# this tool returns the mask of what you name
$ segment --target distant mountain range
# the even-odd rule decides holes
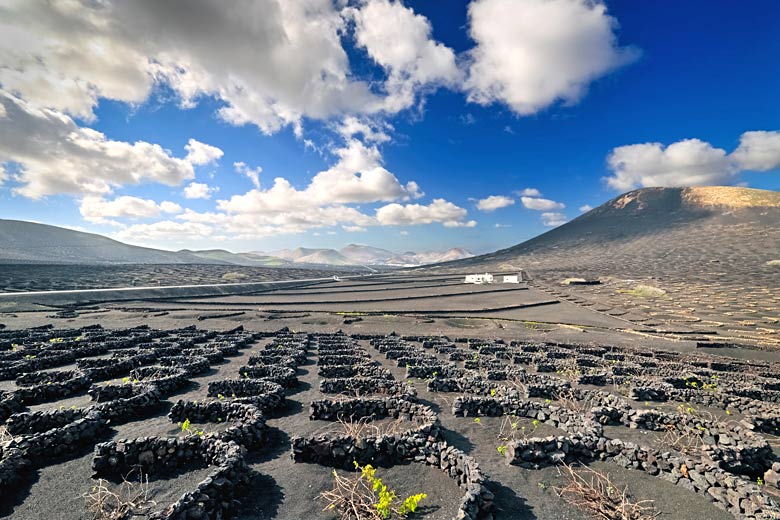
[[[440,252],[413,253],[409,252],[399,254],[383,249],[363,245],[351,244],[339,250],[303,248],[270,252],[233,253],[222,249],[167,251],[130,245],[99,235],[53,226],[23,221],[0,219],[0,263],[97,264],[208,264],[268,267],[343,266],[374,266],[403,267],[467,258],[474,255],[463,249],[455,248]]]
[[[332,265],[357,265],[406,267],[468,258],[474,255],[463,248],[454,248],[444,251],[435,251],[420,253],[411,252],[397,253],[385,249],[355,244],[351,244],[339,250],[299,248],[292,250],[288,249],[264,253],[271,257],[280,258],[295,263],[321,264]]]

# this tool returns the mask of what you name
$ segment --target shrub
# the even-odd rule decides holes
[[[398,497],[394,490],[389,489],[382,479],[376,476],[376,469],[369,464],[362,466],[355,462],[355,468],[361,472],[349,477],[343,477],[333,470],[334,486],[333,490],[321,492],[319,497],[328,503],[324,509],[337,511],[341,520],[384,520],[392,518],[402,518],[417,511],[420,502],[428,496],[424,493],[413,494],[406,498],[398,506]]]

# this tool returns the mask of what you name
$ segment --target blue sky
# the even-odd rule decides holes
[[[464,247],[478,253],[513,245],[571,219],[626,190],[638,187],[731,184],[780,190],[780,66],[776,26],[780,5],[773,1],[589,2],[582,0],[474,0],[470,2],[305,0],[297,3],[268,0],[231,4],[204,0],[160,6],[150,0],[97,8],[88,2],[50,7],[39,1],[6,2],[0,10],[0,217],[35,221],[101,233],[127,242],[170,249],[219,247],[237,251],[280,249],[293,246],[334,247],[359,242],[400,251]]]

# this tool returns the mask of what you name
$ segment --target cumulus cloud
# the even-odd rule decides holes
[[[343,229],[347,232],[365,232],[367,228],[360,226],[342,226],[342,230]]]
[[[192,107],[204,96],[222,101],[218,116],[234,125],[253,124],[269,135],[289,125],[300,135],[303,118],[323,119],[345,115],[365,115],[395,113],[413,105],[419,94],[440,85],[455,85],[461,76],[453,50],[433,40],[430,22],[400,2],[381,0],[359,2],[351,8],[330,0],[285,1],[277,0],[238,1],[228,6],[208,0],[140,0],[131,2],[78,0],[51,3],[44,0],[10,0],[0,7],[0,55],[5,66],[0,69],[0,84],[39,108],[51,108],[91,122],[100,97],[132,104],[144,103],[156,85],[163,84],[172,89],[183,107]],[[354,74],[342,43],[351,37],[385,73],[381,81],[364,81]]]
[[[385,82],[385,89],[388,94],[384,104],[387,110],[393,112],[409,107],[414,103],[415,93],[422,87],[428,85],[452,85],[459,79],[461,74],[457,66],[454,51],[431,38],[432,30],[429,20],[403,5],[400,1],[378,0],[365,0],[360,7],[349,11],[355,22],[355,38],[358,46],[364,48],[369,56],[386,71],[388,76]]]
[[[539,197],[534,197],[524,196],[520,198],[523,206],[528,209],[540,211],[550,211],[565,208],[565,204],[551,200]]]
[[[666,147],[659,143],[647,143],[623,146],[613,149],[607,159],[609,168],[613,171],[613,175],[607,178],[608,185],[616,190],[625,191],[640,186],[674,186],[728,184],[733,181],[737,172],[724,150],[697,139],[688,139],[673,143]]]
[[[544,212],[541,214],[542,222],[545,226],[552,227],[556,227],[568,222],[565,214],[558,212]]]
[[[382,108],[382,98],[373,93],[366,82],[352,79],[348,58],[340,39],[346,23],[332,1],[320,0],[293,2],[278,0],[241,1],[226,7],[221,3],[204,0],[97,2],[82,0],[50,3],[44,0],[11,0],[2,8],[0,54],[6,67],[0,68],[0,83],[38,106],[54,108],[85,119],[94,117],[93,110],[100,97],[131,103],[143,103],[156,83],[165,83],[178,94],[184,106],[193,106],[201,96],[214,96],[225,104],[218,114],[231,124],[255,123],[264,133],[272,133],[287,125],[298,126],[303,116],[322,118],[350,111],[376,111]]]
[[[188,152],[185,160],[194,165],[204,165],[215,162],[223,156],[223,151],[216,147],[203,143],[191,138],[185,146],[186,151]]]
[[[579,207],[579,211],[584,213],[592,210],[594,208],[590,205],[588,204],[582,205],[584,206]]]
[[[534,188],[526,188],[522,190],[517,193],[521,196],[532,197],[541,197],[542,195],[540,191],[538,189]]]
[[[193,222],[181,222],[166,220],[148,224],[136,224],[125,228],[113,234],[112,237],[120,241],[145,244],[151,243],[166,244],[173,242],[178,243],[184,243],[206,238],[212,241],[225,238],[215,234],[215,230],[209,225]]]
[[[414,181],[403,183],[392,173],[383,167],[381,154],[376,147],[353,138],[335,151],[336,161],[331,167],[316,174],[305,188],[297,188],[286,178],[276,177],[269,188],[261,189],[258,177],[254,189],[216,202],[217,211],[203,213],[187,210],[176,218],[183,221],[199,223],[217,228],[222,235],[248,238],[301,232],[319,228],[341,226],[345,231],[356,232],[371,226],[384,225],[380,219],[363,212],[355,205],[368,203],[406,201],[424,196],[419,187]],[[428,221],[451,225],[462,224],[461,215],[437,215],[435,210],[442,210],[441,201],[434,201]],[[260,169],[251,170],[245,163],[234,163],[236,170],[252,178],[252,174],[259,175]],[[466,211],[451,205],[461,211]]]
[[[256,188],[260,188],[260,183],[259,176],[262,171],[262,167],[251,168],[243,162],[234,162],[234,167],[236,172],[241,174],[247,177],[252,183]]]
[[[607,14],[605,4],[596,0],[474,0],[469,5],[469,31],[477,46],[469,53],[471,61],[466,87],[470,101],[485,105],[498,102],[505,104],[518,115],[532,114],[560,100],[570,104],[579,101],[592,81],[635,59],[637,50],[619,47],[615,33],[617,21]]]
[[[96,130],[79,127],[70,117],[55,110],[39,108],[0,89],[0,105],[4,107],[6,116],[0,120],[0,164],[15,163],[19,166],[12,180],[19,184],[14,192],[33,199],[55,194],[92,195],[107,195],[119,186],[151,182],[174,186],[194,177],[193,164],[185,158],[178,158],[158,145],[143,141],[132,143],[112,140]]]
[[[343,147],[336,151],[338,161],[331,168],[315,175],[306,191],[307,195],[322,203],[361,203],[416,198],[423,195],[415,181],[403,184],[390,172],[381,165],[381,156],[376,146],[368,146],[356,139],[352,139]]]
[[[757,171],[766,171],[780,168],[780,131],[749,131],[742,134],[739,146],[731,155],[736,164],[744,170]]]
[[[644,143],[617,147],[608,155],[607,164],[613,174],[605,178],[608,185],[616,190],[624,191],[639,187],[657,186],[661,187],[736,184],[742,171],[767,171],[780,168],[780,131],[748,131],[741,135],[739,146],[731,153],[698,139],[685,139],[666,146],[660,143]]]
[[[477,207],[480,211],[489,212],[515,204],[515,200],[506,196],[494,195],[477,201]]]
[[[183,193],[186,199],[209,199],[213,193],[219,191],[219,187],[213,187],[203,183],[192,182],[184,188]]]
[[[415,225],[435,223],[441,223],[446,227],[475,227],[476,221],[465,221],[467,210],[441,198],[432,200],[430,205],[393,203],[378,208],[376,212],[376,220],[383,225]]]
[[[102,224],[109,223],[111,218],[125,218],[138,219],[158,217],[162,213],[178,213],[182,211],[181,205],[168,201],[164,201],[159,204],[153,200],[129,196],[121,196],[111,200],[106,200],[98,196],[86,196],[80,202],[79,211],[84,219],[90,222]]]
[[[378,121],[352,116],[345,116],[336,126],[336,130],[345,140],[349,140],[355,136],[361,135],[364,142],[382,143],[390,140],[390,136],[385,132],[394,130],[391,124],[383,121]]]

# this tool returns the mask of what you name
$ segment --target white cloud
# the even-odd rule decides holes
[[[441,85],[455,85],[461,76],[453,51],[432,39],[430,22],[399,2],[380,0],[358,2],[355,7],[343,8],[347,2],[327,0],[259,0],[226,6],[209,0],[140,0],[131,2],[75,0],[51,3],[45,0],[7,0],[0,18],[1,85],[39,108],[51,108],[91,122],[100,97],[136,105],[144,102],[156,86],[163,83],[177,93],[181,106],[192,107],[203,97],[213,97],[224,103],[217,115],[233,125],[253,124],[269,135],[289,126],[301,137],[303,118],[324,119],[346,115],[372,115],[398,112],[413,105],[419,94]],[[364,81],[354,74],[342,42],[351,37],[385,73],[379,81]]]
[[[698,139],[688,139],[673,143],[666,147],[659,143],[647,143],[623,146],[613,149],[607,159],[609,168],[613,171],[613,175],[606,178],[607,184],[616,190],[625,191],[638,187],[655,186],[661,187],[678,186],[728,184],[734,181],[737,170],[723,149],[715,148],[711,145]]]
[[[256,168],[252,168],[247,165],[243,162],[234,162],[234,167],[236,172],[241,174],[247,177],[252,183],[256,188],[260,188],[260,183],[259,176],[262,171],[262,167],[258,166]]]
[[[355,22],[355,38],[358,46],[364,48],[371,59],[384,68],[388,76],[385,82],[384,87],[388,95],[384,103],[385,108],[392,113],[410,106],[415,102],[415,93],[422,87],[428,85],[452,85],[460,78],[461,74],[456,64],[455,55],[451,49],[431,39],[432,28],[428,20],[404,5],[399,1],[377,0],[365,0],[358,8],[348,10]]]
[[[579,211],[584,213],[592,210],[594,208],[588,204],[582,205],[584,206],[579,207]]]
[[[780,131],[749,131],[742,134],[740,138],[740,142],[739,146],[731,155],[738,166],[745,170],[756,171],[766,171],[780,168]]]
[[[259,0],[226,6],[207,0],[108,2],[71,1],[50,3],[44,0],[9,0],[0,19],[0,55],[5,66],[0,70],[0,83],[40,107],[49,107],[87,119],[94,117],[93,109],[101,97],[129,103],[143,103],[156,83],[166,83],[180,96],[183,106],[192,106],[200,96],[214,96],[226,103],[219,116],[234,124],[255,123],[263,132],[272,133],[287,125],[299,126],[302,116],[322,118],[348,111],[375,111],[381,109],[382,99],[371,92],[367,83],[351,79],[348,57],[340,42],[346,23],[330,0],[285,1],[281,0]]]
[[[517,193],[521,196],[532,197],[541,197],[542,193],[537,189],[533,188],[526,188],[519,192]]]
[[[381,166],[381,155],[375,146],[367,146],[357,139],[351,139],[346,146],[336,151],[338,162],[329,169],[315,175],[306,191],[308,196],[322,203],[361,203],[416,198],[424,195],[413,180],[404,185],[390,172]]]
[[[477,207],[480,211],[489,212],[515,204],[515,200],[506,196],[494,195],[477,201]]]
[[[748,131],[741,134],[739,146],[729,155],[725,151],[699,139],[685,139],[666,146],[660,143],[641,143],[614,148],[607,158],[608,166],[613,174],[605,179],[608,185],[616,190],[624,191],[639,187],[666,187],[739,184],[739,176],[744,171],[767,171],[780,168],[780,131]]]
[[[217,207],[222,213],[204,215],[204,221],[220,224],[230,233],[261,236],[289,233],[300,233],[309,229],[341,225],[364,226],[376,224],[374,219],[362,213],[357,209],[340,204],[323,203],[307,190],[297,190],[285,178],[276,178],[272,187],[266,190],[254,189],[242,195],[234,195],[230,199],[217,201]],[[185,214],[182,218],[193,219],[194,215]]]
[[[79,211],[84,219],[93,223],[109,223],[109,219],[116,218],[129,218],[133,219],[157,217],[162,213],[178,213],[183,210],[178,204],[168,201],[164,201],[158,204],[154,200],[128,196],[121,196],[111,200],[106,200],[98,196],[86,196],[80,202]]]
[[[576,102],[583,96],[591,82],[634,59],[637,53],[634,49],[618,47],[615,32],[617,21],[607,14],[606,6],[598,0],[474,0],[468,6],[470,34],[477,45],[470,53],[471,62],[466,87],[471,101],[486,105],[497,102],[504,103],[516,113],[522,115],[532,114],[560,100],[569,103]]]
[[[345,140],[349,140],[357,135],[362,135],[364,142],[382,143],[389,141],[390,137],[386,132],[394,130],[392,126],[386,122],[363,119],[353,116],[346,116],[336,125],[336,130]]]
[[[184,243],[207,238],[212,241],[224,238],[217,235],[212,227],[205,224],[192,222],[179,222],[167,220],[148,224],[136,224],[114,233],[111,237],[124,242],[147,244],[151,243],[166,244],[171,242]]]
[[[545,212],[541,214],[542,223],[546,226],[551,227],[556,227],[561,225],[567,222],[565,214],[558,212]]]
[[[188,153],[185,159],[193,165],[204,165],[215,162],[223,156],[223,151],[216,147],[203,143],[191,138],[185,147]]]
[[[103,195],[111,193],[117,186],[153,182],[174,186],[194,177],[193,165],[188,160],[174,157],[159,145],[141,141],[131,143],[109,139],[103,134],[92,129],[79,127],[70,117],[51,109],[40,109],[0,89],[0,105],[4,106],[6,117],[0,120],[0,164],[11,162],[19,164],[19,171],[12,176],[19,185],[14,191],[26,197],[36,199],[52,194]]]
[[[213,193],[219,191],[219,188],[210,186],[204,183],[192,182],[184,188],[183,193],[186,199],[209,199]]]
[[[565,208],[565,204],[548,199],[537,197],[532,197],[524,196],[520,198],[523,206],[528,209],[540,211],[550,211]]]
[[[304,189],[295,188],[286,178],[277,177],[269,188],[263,190],[259,187],[217,202],[217,212],[199,213],[188,210],[177,218],[184,221],[201,223],[214,226],[223,234],[234,236],[253,237],[304,232],[311,229],[339,226],[348,231],[359,231],[367,227],[383,224],[377,219],[350,205],[367,203],[401,201],[417,198],[423,195],[414,180],[403,184],[395,176],[381,165],[381,155],[375,146],[369,146],[352,137],[342,148],[335,150],[337,161],[333,166],[316,174]],[[244,163],[235,163],[236,170],[245,174],[250,171],[259,173],[259,169],[251,171]],[[461,221],[453,219],[446,219],[441,222],[446,225],[453,225]]]
[[[402,205],[395,202],[376,209],[376,219],[382,225],[418,225],[438,222],[447,227],[475,227],[476,221],[464,221],[467,214],[467,210],[441,198],[432,200],[430,205],[412,204]]]
[[[365,232],[367,228],[360,226],[342,226],[343,229],[347,232]]]

